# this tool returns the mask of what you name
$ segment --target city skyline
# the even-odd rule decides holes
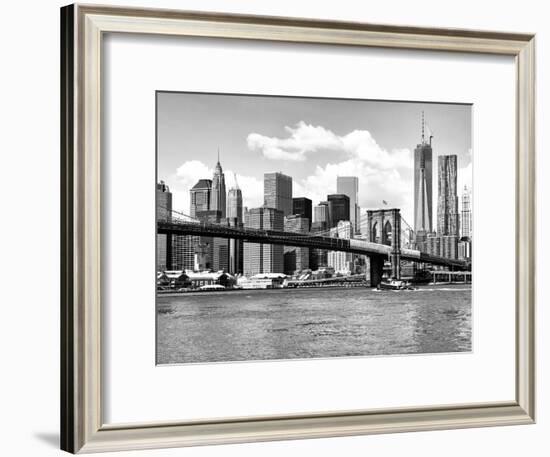
[[[186,213],[189,208],[189,190],[196,182],[197,177],[212,179],[219,148],[229,188],[234,187],[234,173],[241,185],[243,206],[251,208],[262,206],[264,197],[264,173],[279,171],[293,177],[293,197],[310,198],[315,207],[329,195],[337,193],[337,177],[353,176],[358,178],[358,204],[362,209],[382,207],[384,199],[391,207],[399,207],[405,219],[413,224],[413,149],[420,141],[420,113],[425,110],[427,128],[434,134],[433,144],[434,156],[456,154],[458,159],[458,189],[471,183],[470,106],[417,103],[222,95],[174,93],[158,93],[159,135],[158,176],[170,185],[173,195],[173,208]],[[232,125],[232,118],[238,117],[239,129]],[[228,109],[240,114],[227,117]],[[202,120],[208,114],[208,121]]]

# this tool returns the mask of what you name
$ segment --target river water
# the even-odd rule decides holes
[[[413,291],[379,291],[363,288],[328,288],[236,291],[195,293],[176,296],[158,296],[157,301],[157,364],[316,358],[471,351],[471,288],[468,284],[447,286],[425,286]]]

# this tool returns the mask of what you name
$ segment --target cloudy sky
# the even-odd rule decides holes
[[[456,154],[458,158],[458,173],[459,189],[471,182],[471,105],[465,105],[333,99],[277,97],[161,92],[157,94],[158,152],[157,165],[158,180],[164,180],[172,191],[174,209],[189,214],[189,189],[201,178],[212,178],[218,148],[228,190],[234,185],[234,172],[243,193],[244,206],[259,207],[263,202],[263,172],[280,171],[293,177],[293,197],[309,197],[316,204],[336,191],[336,176],[357,176],[359,180],[359,203],[362,209],[382,207],[385,199],[390,206],[400,208],[406,220],[413,224],[413,152],[421,137],[421,114],[424,109],[427,126],[432,130],[434,155]],[[434,195],[437,190],[437,161],[434,156]]]

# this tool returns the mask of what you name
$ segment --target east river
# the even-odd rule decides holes
[[[157,364],[311,358],[342,357],[375,355],[462,352],[471,350],[471,286],[462,284],[449,286],[424,286],[412,291],[380,291],[364,288],[321,288],[191,293],[157,297]]]

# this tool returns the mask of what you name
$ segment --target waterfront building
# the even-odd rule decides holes
[[[457,155],[444,155],[438,157],[438,197],[437,220],[437,232],[439,236],[453,236],[458,237],[459,233],[459,219],[458,206],[457,183]]]
[[[328,203],[329,223],[330,228],[336,227],[340,221],[350,221],[350,200],[348,196],[343,194],[332,194],[327,196]]]
[[[242,277],[237,280],[237,285],[243,289],[266,289],[281,288],[285,286],[286,275],[278,273],[260,273],[252,276],[248,278],[246,277]]]
[[[433,177],[432,172],[432,136],[429,137],[429,142],[425,141],[424,128],[424,112],[422,112],[422,128],[421,143],[417,145],[414,151],[414,230],[417,235],[421,232],[427,233],[432,232],[432,181]]]
[[[243,201],[242,194],[241,190],[238,185],[236,175],[235,176],[235,186],[229,190],[227,197],[227,213],[226,211],[227,218],[233,219],[233,218],[237,220],[237,223],[243,223]]]
[[[172,212],[172,194],[163,180],[156,184],[156,216],[157,220],[170,220]],[[157,271],[163,271],[167,269],[171,269],[171,260],[169,256],[166,255],[170,253],[168,246],[171,250],[171,236],[169,241],[168,238],[169,235],[163,234],[157,234],[156,257],[156,265]]]
[[[290,275],[297,271],[301,271],[309,268],[309,260],[310,252],[309,248],[292,246],[284,246],[284,272]],[[284,232],[302,233],[304,234],[309,232],[309,228],[310,222],[308,218],[297,215],[289,215],[284,218]]]
[[[312,201],[309,199],[304,197],[292,198],[293,205],[292,214],[300,216],[309,220],[309,225],[308,230],[311,229],[312,219]]]
[[[189,213],[192,218],[196,218],[196,213],[200,211],[206,211],[210,210],[210,205],[212,186],[212,181],[208,179],[200,179],[193,187],[190,191],[190,213]]]
[[[465,237],[471,239],[472,235],[472,222],[471,199],[471,193],[470,189],[465,185],[463,191],[461,198],[461,213],[460,230],[460,234],[461,238]]]
[[[354,272],[354,267],[353,254],[348,252],[334,251],[328,251],[327,258],[327,262],[328,266],[334,269],[338,273],[349,274]],[[344,239],[351,239],[353,231],[351,221],[346,221],[342,220],[338,222],[337,226],[330,229],[330,236],[332,237]]]
[[[219,150],[218,152],[218,160],[216,164],[212,181],[212,187],[210,205],[210,210],[220,211],[222,219],[226,217],[226,195],[225,178],[219,159]]]
[[[354,233],[360,233],[360,208],[358,204],[358,178],[354,176],[337,176],[337,194],[343,194],[348,196],[349,200],[349,211],[350,219]]]
[[[195,265],[195,252],[196,248],[201,242],[201,237],[193,235],[174,235],[172,238],[172,262],[171,269],[178,270],[192,270]]]
[[[245,276],[249,276],[262,273],[284,273],[284,251],[283,246],[267,244],[244,242],[244,257],[243,268]],[[283,211],[268,207],[261,207],[259,208],[253,208],[248,211],[245,223],[245,227],[254,229],[273,230],[283,231],[284,227],[284,220]]]
[[[292,178],[280,172],[264,173],[264,207],[272,208],[281,211],[285,217],[286,216],[292,214],[292,208],[293,204],[292,199]]]

